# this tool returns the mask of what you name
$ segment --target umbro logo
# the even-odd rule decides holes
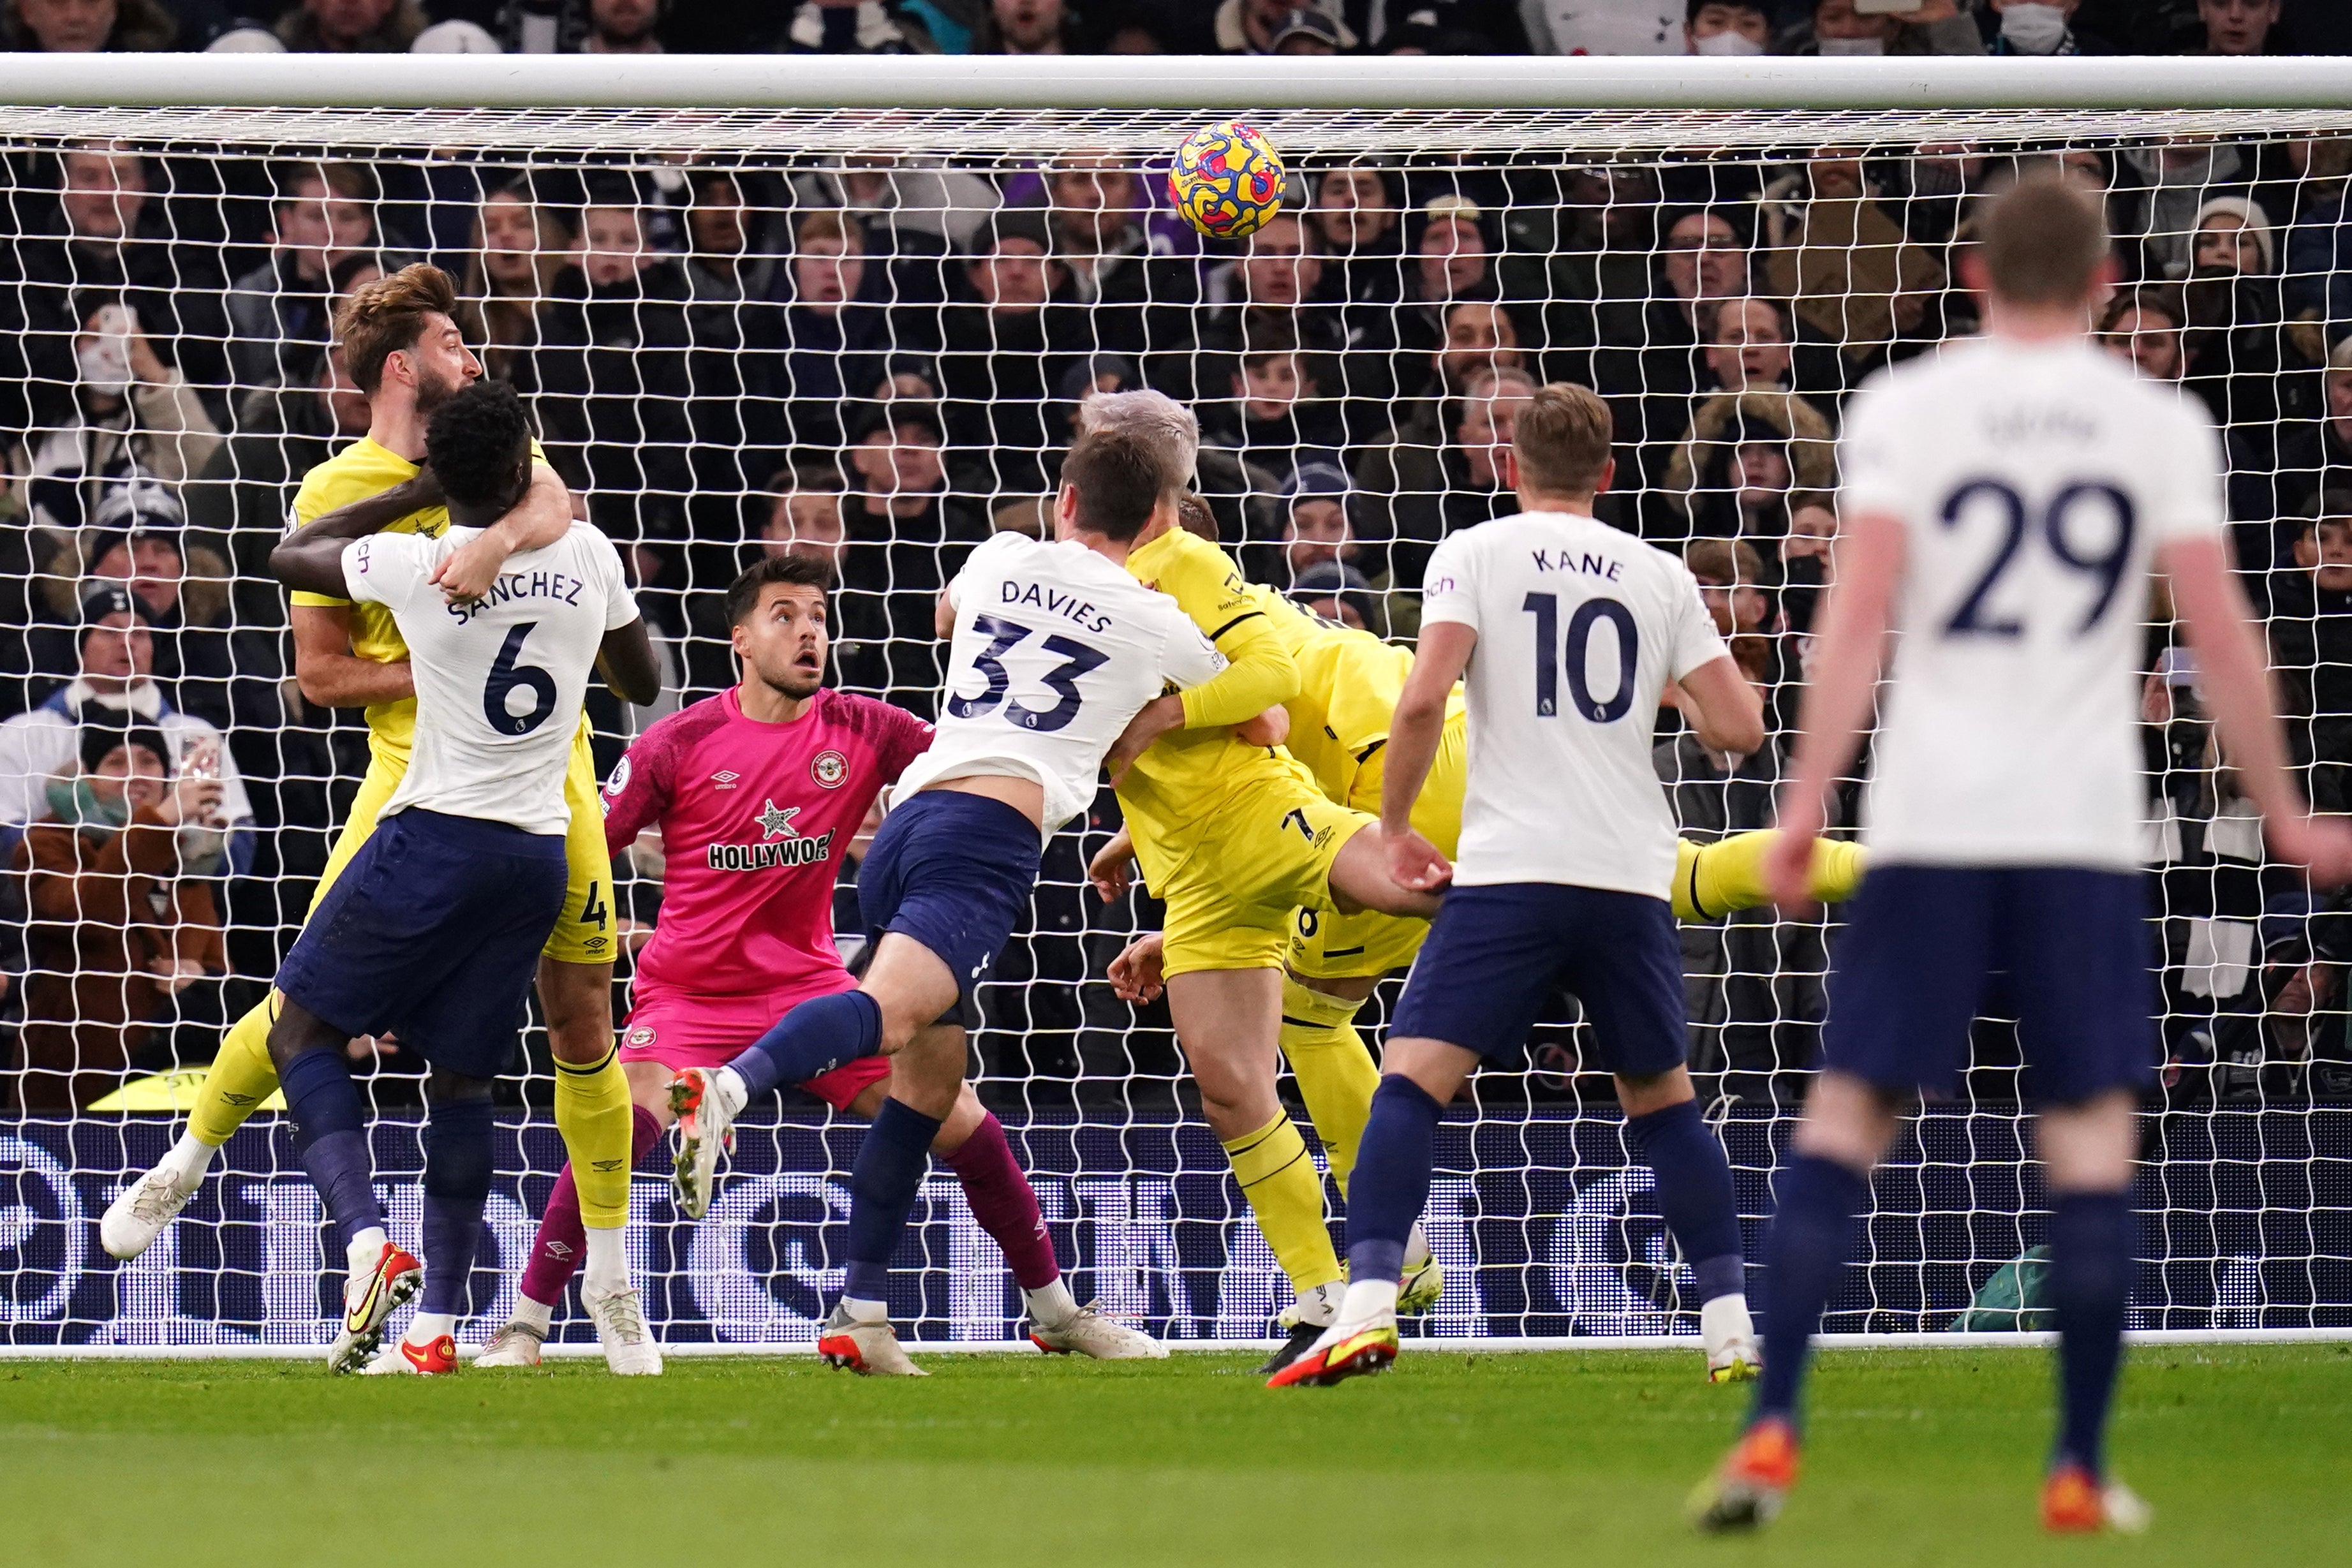
[[[608,1173],[622,1168],[625,1163],[618,1158],[591,1161],[593,1170],[602,1173]]]
[[[740,773],[730,770],[721,770],[711,776],[710,782],[719,789],[731,789],[740,777]]]

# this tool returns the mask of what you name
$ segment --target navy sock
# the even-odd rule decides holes
[[[1755,1409],[1756,1416],[1792,1419],[1810,1343],[1853,1253],[1853,1222],[1870,1200],[1868,1179],[1843,1165],[1814,1155],[1794,1154],[1781,1172],[1778,1183],[1778,1204],[1766,1248],[1765,1363]]]
[[[1637,1154],[1652,1170],[1662,1215],[1685,1260],[1694,1268],[1700,1302],[1745,1292],[1745,1268],[1732,1176],[1721,1145],[1706,1124],[1695,1100],[1628,1119],[1626,1128]]]
[[[492,1178],[494,1122],[492,1103],[487,1097],[438,1102],[430,1107],[425,1131],[425,1157],[421,1231],[426,1278],[421,1310],[463,1317],[469,1311],[471,1275],[484,1226],[484,1211]]]
[[[894,1098],[887,1100],[863,1140],[851,1173],[852,1196],[845,1295],[868,1300],[886,1300],[888,1268],[928,1169],[930,1146],[942,1123]]]
[[[279,1077],[294,1126],[298,1152],[345,1247],[360,1231],[385,1223],[372,1185],[372,1157],[364,1130],[362,1102],[341,1047],[306,1050],[286,1065]]]
[[[878,1005],[865,992],[854,990],[802,1002],[729,1064],[755,1096],[782,1085],[796,1085],[880,1050],[881,1020]]]
[[[1444,1109],[1424,1089],[1401,1074],[1381,1077],[1361,1139],[1357,1163],[1349,1184],[1347,1227],[1350,1279],[1397,1280],[1412,1225],[1420,1217],[1428,1199],[1435,1131]]]
[[[2059,1377],[2062,1412],[2054,1460],[2078,1462],[2096,1476],[2104,1476],[2104,1433],[2121,1355],[2127,1301],[2137,1250],[2137,1222],[2125,1194],[2069,1194],[2057,1196],[2051,1228],[2052,1258],[2049,1279],[2060,1334]]]

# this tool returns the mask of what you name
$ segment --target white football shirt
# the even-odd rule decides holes
[[[1145,587],[1118,565],[1076,542],[1045,542],[1001,531],[974,550],[947,591],[957,616],[935,739],[899,778],[894,800],[936,782],[991,773],[1029,778],[1044,788],[1046,837],[1092,803],[1106,754],[1134,715],[1171,684],[1185,689],[1211,679],[1226,663],[1172,598]]]
[[[452,528],[438,538],[383,532],[349,543],[342,557],[350,599],[389,608],[409,649],[417,700],[415,735],[410,764],[382,815],[415,807],[510,825],[534,834],[562,835],[570,824],[564,783],[586,686],[604,633],[640,618],[615,550],[598,530],[576,521],[565,537],[546,548],[514,554],[488,595],[471,605],[449,605],[429,579],[435,566],[479,531]]]
[[[2166,541],[2217,533],[2224,524],[2220,440],[2207,414],[2180,390],[2139,379],[2130,368],[2079,339],[2048,345],[1985,338],[1879,374],[1854,396],[1840,448],[1845,516],[1875,512],[1899,519],[1906,533],[1906,567],[1891,616],[1897,637],[1864,811],[1865,840],[1881,861],[1956,865],[2058,865],[2125,869],[2138,865],[2143,806],[2137,714],[2152,555]]]
[[[1480,524],[1449,536],[1434,549],[1426,570],[1423,622],[1465,624],[1478,635],[1465,677],[1468,730],[1468,777],[1454,881],[1465,887],[1535,881],[1667,897],[1675,864],[1675,826],[1652,759],[1660,699],[1665,684],[1727,653],[1689,572],[1677,558],[1589,516],[1529,511]]]

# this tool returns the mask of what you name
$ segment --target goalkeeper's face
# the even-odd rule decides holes
[[[817,587],[792,584],[776,584],[764,586],[757,605],[732,631],[733,645],[747,674],[783,696],[797,700],[808,699],[823,687],[829,644],[829,629],[824,593]]]

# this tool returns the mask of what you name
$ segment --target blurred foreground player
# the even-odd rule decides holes
[[[2002,973],[2016,1014],[2052,1208],[2050,1288],[2060,1333],[2060,1422],[2041,1504],[2046,1527],[2063,1532],[2144,1529],[2147,1506],[2106,1478],[2103,1444],[2137,1251],[2130,1201],[2137,1097],[2158,1058],[2149,913],[2140,857],[2142,784],[2136,708],[2152,571],[2166,574],[2239,785],[2260,809],[2274,855],[2333,883],[2352,870],[2352,828],[2310,819],[2290,780],[2263,651],[2227,562],[2218,437],[2209,418],[2176,388],[2144,382],[2086,342],[2086,326],[2116,275],[2096,198],[2047,177],[2021,184],[1991,206],[1970,286],[1989,291],[1986,339],[1882,374],[1853,400],[1840,456],[1850,531],[1822,628],[1768,879],[1782,902],[1801,902],[1802,858],[1822,822],[1826,793],[1853,760],[1893,647],[1864,832],[1874,860],[1832,964],[1823,1066],[1781,1172],[1766,1262],[1770,1289],[1766,1363],[1751,1426],[1691,1503],[1694,1522],[1709,1531],[1754,1527],[1773,1518],[1798,1470],[1797,1408],[1809,1342],[1846,1267],[1873,1173],[1917,1092],[1956,1087],[1990,974]]]
[[[736,687],[660,721],[632,745],[607,785],[604,832],[615,855],[657,823],[667,867],[658,928],[638,958],[621,1052],[634,1105],[633,1165],[674,1121],[668,1087],[679,1070],[720,1068],[796,1008],[856,988],[832,939],[833,885],[875,798],[930,745],[932,726],[888,703],[825,689],[830,567],[796,555],[762,559],[731,584],[725,605],[742,678]],[[964,1085],[931,1147],[961,1182],[975,1220],[998,1242],[1023,1292],[1035,1342],[1045,1349],[1116,1360],[1155,1353],[1150,1339],[1076,1303],[1064,1283],[1038,1204],[999,1122]],[[541,1216],[511,1319],[476,1362],[482,1367],[537,1366],[555,1307],[579,1264],[583,1227],[574,1173],[567,1163]],[[871,1120],[884,1102],[889,1058],[872,1055],[820,1073],[801,1086],[838,1110]],[[696,1219],[709,1207],[721,1140],[698,1142],[681,1173],[681,1207]]]
[[[347,1253],[346,1312],[329,1361],[336,1373],[358,1370],[376,1349],[385,1321],[425,1283],[419,1260],[388,1240],[373,1183],[365,1118],[344,1047],[351,1037],[391,1032],[431,1066],[423,1233],[436,1271],[423,1309],[396,1353],[423,1363],[452,1361],[492,1173],[491,1079],[509,1067],[538,957],[566,902],[566,780],[585,683],[599,659],[616,695],[641,703],[658,696],[657,664],[613,546],[591,526],[576,522],[557,544],[516,554],[483,599],[453,605],[434,584],[436,571],[477,527],[506,512],[531,479],[529,426],[519,397],[505,384],[481,383],[454,395],[432,416],[425,455],[450,507],[453,529],[439,538],[381,531],[414,503],[397,490],[341,509],[298,531],[272,552],[272,571],[290,587],[385,606],[409,648],[418,701],[415,752],[378,824],[288,955],[276,982],[281,999],[268,1043],[295,1126],[298,1149]],[[628,1279],[619,1227],[589,1231],[585,1300],[614,1372],[657,1373],[661,1364]]]
[[[1739,1230],[1728,1161],[1702,1118],[1684,1060],[1687,1035],[1680,948],[1668,892],[1677,860],[1675,826],[1651,759],[1654,718],[1670,680],[1696,734],[1711,750],[1751,753],[1764,742],[1760,699],[1737,668],[1682,562],[1590,515],[1612,472],[1609,413],[1589,389],[1559,384],[1540,389],[1517,420],[1508,467],[1523,511],[1453,534],[1433,552],[1425,579],[1423,637],[1392,718],[1381,805],[1392,877],[1409,887],[1450,886],[1415,962],[1391,1026],[1349,1197],[1349,1284],[1337,1321],[1269,1385],[1325,1384],[1386,1367],[1397,1353],[1396,1306],[1407,1236],[1425,1204],[1441,1112],[1482,1058],[1517,1064],[1542,1005],[1561,987],[1581,1001],[1598,1055],[1613,1071],[1630,1143],[1653,1171],[1665,1225],[1696,1278],[1704,1334],[1738,1366],[1754,1364]],[[1464,679],[1468,742],[1458,865],[1451,865],[1414,826],[1416,805],[1444,737],[1450,693]]]
[[[890,1059],[890,1091],[854,1162],[846,1283],[818,1342],[828,1362],[865,1373],[919,1374],[888,1322],[887,1271],[935,1144],[961,1092],[966,1050],[963,1029],[938,1024],[978,1021],[973,993],[1029,909],[1044,841],[1092,801],[1107,755],[1166,685],[1206,690],[1234,672],[1173,601],[1136,583],[1124,569],[1130,544],[1148,523],[1168,521],[1163,467],[1149,445],[1121,432],[1084,435],[1066,459],[1055,543],[1001,532],[975,550],[944,596],[955,614],[948,679],[932,748],[907,769],[859,875],[860,915],[874,953],[856,989],[803,1004],[725,1068],[685,1070],[673,1089],[685,1141],[703,1150],[722,1137],[751,1091],[879,1051]]]

